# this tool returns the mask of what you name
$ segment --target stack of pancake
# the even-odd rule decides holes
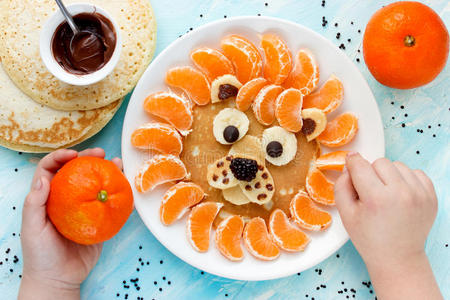
[[[156,39],[156,24],[149,0],[129,0],[125,1],[101,0],[83,0],[103,8],[111,14],[120,28],[123,42],[121,58],[113,72],[100,82],[87,86],[73,86],[60,81],[47,70],[40,56],[39,49],[39,38],[41,29],[47,20],[58,8],[54,0],[0,0],[0,145],[17,151],[32,152],[48,152],[80,143],[98,132],[108,123],[120,106],[124,97],[135,85],[153,56]],[[65,4],[77,2],[73,0],[64,0]]]

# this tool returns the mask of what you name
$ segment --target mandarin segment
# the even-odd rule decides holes
[[[255,217],[250,220],[246,225],[244,230],[243,237],[244,244],[248,251],[256,258],[267,261],[276,259],[280,255],[280,251],[276,244],[272,240],[267,230],[265,220],[259,217]]]
[[[306,188],[309,195],[312,199],[318,203],[325,205],[335,205],[334,194],[334,183],[327,178],[319,169],[313,167],[308,173],[306,180]]]
[[[191,209],[187,223],[187,237],[193,248],[199,252],[204,252],[208,251],[210,242],[210,234],[212,225],[216,217],[223,205],[222,203],[214,202],[202,202]]]
[[[221,47],[226,57],[233,63],[237,78],[243,85],[250,80],[262,76],[262,69],[263,65],[261,55],[255,45],[245,38],[237,35],[230,35],[225,37],[221,41]]]
[[[168,189],[164,195],[160,208],[160,218],[161,222],[165,225],[170,225],[174,222],[182,217],[189,208],[199,203],[204,197],[204,193],[201,187],[194,183],[188,182],[180,182]]]
[[[348,143],[353,139],[356,134],[358,130],[358,118],[353,114],[348,112],[340,115],[333,120],[327,123],[327,125],[325,129],[317,138],[318,141],[325,146],[332,147],[337,147],[342,146]]]
[[[157,186],[161,184],[178,180],[181,180],[188,176],[188,173],[183,162],[177,157],[173,155],[155,155],[150,159],[145,162],[139,171],[135,179],[135,183],[136,189],[140,192],[145,192],[149,191],[153,189]]]
[[[196,67],[205,74],[209,81],[211,82],[218,77],[227,74],[234,74],[234,69],[232,64],[230,60],[221,52],[215,49],[207,47],[202,47],[191,52],[191,59]]]
[[[310,240],[308,236],[301,230],[290,223],[289,219],[284,212],[280,209],[275,209],[270,216],[269,227],[269,231],[273,239],[277,246],[286,251],[292,252],[301,251],[305,249]]]
[[[241,216],[233,215],[226,218],[220,223],[215,232],[215,242],[216,246],[221,254],[228,259],[232,261],[238,261],[243,259],[244,255],[243,250],[241,246],[241,240],[242,234],[244,227],[244,222]]]
[[[257,95],[252,105],[253,110],[256,118],[258,122],[264,125],[270,125],[274,122],[275,118],[275,112],[276,100],[278,96],[284,89],[280,86],[276,85],[268,85],[262,88]]]
[[[249,81],[240,88],[238,94],[236,98],[236,107],[243,112],[248,110],[252,104],[257,95],[262,88],[268,84],[267,80],[261,77],[259,77]]]
[[[261,39],[261,47],[263,50],[265,59],[264,70],[264,77],[270,82],[274,84],[280,85],[286,80],[290,73],[292,68],[292,56],[290,51],[288,47],[284,41],[277,35],[268,33],[263,35]]]
[[[317,168],[321,170],[330,170],[343,171],[345,164],[345,160],[348,153],[348,151],[334,151],[336,152],[332,152],[321,155],[316,161],[315,163]]]
[[[319,208],[311,199],[305,191],[299,191],[290,202],[290,211],[293,218],[296,224],[301,228],[313,231],[321,231],[327,229],[330,225],[332,221],[332,216],[326,211]]]
[[[317,108],[323,110],[324,113],[329,113],[337,109],[341,104],[343,100],[344,94],[343,84],[335,75],[331,75],[329,79],[321,86],[319,90],[309,95],[305,96],[303,104],[303,108]]]
[[[170,125],[161,123],[148,123],[141,126],[132,133],[131,140],[131,144],[135,147],[139,149],[148,150],[155,150],[163,154],[170,154],[174,155],[179,156],[183,148],[183,144],[182,137],[174,127]]]
[[[191,128],[193,121],[193,113],[189,101],[173,93],[167,92],[158,92],[149,95],[144,101],[144,110],[149,114],[163,119],[171,124],[185,136]]]
[[[303,121],[301,111],[302,111],[303,95],[298,89],[291,88],[282,92],[278,97],[276,101],[275,115],[281,127],[291,132],[297,132],[302,129]]]
[[[167,71],[165,80],[168,85],[174,87],[182,89],[189,97],[192,101],[198,105],[207,105],[210,101],[210,84],[207,78],[203,73],[192,67],[188,66],[183,66],[181,67],[175,67]]]
[[[294,59],[294,66],[291,72],[288,77],[283,84],[283,88],[295,88],[300,90],[304,96],[309,94],[314,91],[317,86],[319,79],[319,70],[318,66],[314,57],[310,51],[305,49],[301,49],[297,54]]]

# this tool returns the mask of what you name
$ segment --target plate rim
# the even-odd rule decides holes
[[[153,64],[157,64],[164,54],[197,32],[207,27],[212,27],[220,24],[243,21],[259,20],[266,20],[273,23],[283,23],[289,26],[299,27],[302,30],[307,31],[330,46],[342,56],[346,65],[350,64],[352,69],[359,74],[365,86],[370,92],[371,98],[365,101],[373,101],[376,108],[375,115],[381,125],[382,134],[380,144],[382,144],[382,151],[381,155],[385,157],[385,141],[383,124],[379,108],[374,95],[366,79],[361,72],[346,54],[340,52],[339,48],[328,39],[317,32],[299,23],[281,18],[268,16],[238,16],[225,19],[219,19],[202,25],[181,37],[177,38],[161,51],[147,67],[142,75],[133,91],[127,106],[122,127],[121,148],[121,152],[124,174],[127,174],[126,165],[127,167],[126,159],[124,155],[125,143],[129,142],[124,137],[125,125],[131,114],[128,109],[129,105],[134,101],[138,101],[135,90],[139,90],[144,83],[144,78],[147,77],[150,69]],[[175,256],[184,262],[196,268],[214,275],[229,279],[251,281],[273,280],[290,276],[299,272],[298,269],[294,271],[290,270],[283,272],[279,272],[256,274],[252,277],[244,277],[232,274],[225,274],[213,268],[209,268],[209,264],[202,264],[195,262],[189,261],[176,252],[176,245],[164,242],[160,238],[148,224],[145,219],[141,217],[139,206],[135,202],[135,207],[142,221],[154,237],[169,251]],[[340,249],[349,239],[348,233],[346,232],[346,236],[336,243],[336,248],[330,248],[322,258],[310,260],[300,272],[307,270],[329,258],[332,254]]]

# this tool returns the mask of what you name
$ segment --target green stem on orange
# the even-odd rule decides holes
[[[108,197],[108,195],[107,191],[103,190],[102,190],[98,192],[97,196],[97,200],[101,201],[102,202],[106,202]]]
[[[415,44],[415,38],[411,35],[407,35],[406,37],[405,35],[404,42],[405,46],[410,47],[414,46]]]

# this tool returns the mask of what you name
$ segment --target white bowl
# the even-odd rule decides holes
[[[74,3],[76,4],[66,5],[67,9],[71,15],[76,15],[82,13],[91,13],[96,12],[104,16],[111,21],[116,33],[116,45],[113,54],[108,62],[100,69],[90,74],[82,75],[73,74],[65,70],[56,60],[53,54],[51,47],[53,36],[58,26],[65,21],[64,17],[59,9],[49,18],[43,27],[40,36],[40,54],[43,61],[48,70],[57,78],[62,81],[72,85],[84,86],[93,84],[103,79],[111,73],[117,64],[120,58],[122,47],[122,42],[120,28],[110,14],[99,6],[87,3]]]
[[[271,17],[239,17],[224,19],[204,25],[184,36],[177,39],[156,57],[142,76],[133,93],[128,106],[124,122],[122,136],[122,154],[125,176],[132,183],[143,161],[150,157],[149,153],[134,148],[130,142],[132,132],[141,125],[156,120],[150,117],[143,109],[143,102],[150,93],[169,90],[164,81],[166,71],[171,67],[191,64],[190,51],[198,47],[207,46],[220,49],[220,40],[223,36],[233,33],[242,35],[258,45],[261,33],[272,32],[280,35],[286,42],[294,54],[301,48],[309,48],[317,59],[320,71],[320,86],[333,73],[342,80],[344,87],[344,101],[337,111],[327,116],[332,119],[338,114],[348,111],[354,112],[359,118],[359,131],[352,142],[338,149],[345,150],[358,151],[370,161],[384,156],[384,140],[383,127],[378,108],[372,93],[363,76],[345,53],[319,34],[299,24]],[[267,262],[256,259],[246,251],[244,260],[240,262],[230,262],[218,252],[212,239],[208,253],[199,253],[192,248],[186,237],[186,216],[170,226],[165,226],[160,222],[159,211],[162,197],[168,185],[161,186],[149,193],[139,193],[132,184],[136,209],[145,224],[157,239],[170,251],[181,259],[195,267],[218,276],[241,280],[265,280],[279,278],[301,272],[323,261],[337,250],[349,239],[335,207],[326,208],[334,217],[331,226],[323,232],[306,232],[312,239],[304,252],[296,253],[283,252],[277,260]],[[333,150],[324,148],[325,153]]]

